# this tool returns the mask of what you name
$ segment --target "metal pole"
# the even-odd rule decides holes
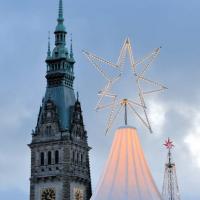
[[[173,190],[172,177],[172,172],[173,168],[172,170],[171,157],[171,151],[169,147],[169,167],[168,165],[169,169],[170,183],[170,200],[174,200],[173,197]]]
[[[127,99],[124,99],[125,113],[125,125],[126,127],[128,123],[127,122]]]

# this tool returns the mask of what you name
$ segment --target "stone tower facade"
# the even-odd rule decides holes
[[[84,126],[81,105],[77,96],[76,99],[73,88],[74,74],[74,67],[75,61],[73,56],[72,45],[71,43],[70,53],[66,46],[66,39],[67,33],[64,24],[62,0],[59,0],[59,8],[58,21],[55,32],[55,47],[51,53],[50,44],[49,44],[46,62],[47,64],[47,72],[46,76],[47,82],[47,86],[45,96],[42,102],[39,113],[36,127],[32,134],[32,140],[29,146],[31,150],[31,166],[30,189],[30,200],[89,200],[91,196],[91,184],[89,160],[89,152],[90,148],[87,141],[87,133]]]

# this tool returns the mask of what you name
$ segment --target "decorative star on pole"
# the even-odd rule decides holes
[[[171,149],[174,147],[173,141],[169,140],[171,139],[169,137],[168,140],[165,141],[164,145],[166,148],[170,150]]]
[[[104,88],[98,93],[99,99],[96,106],[96,111],[104,109],[109,108],[111,109],[106,129],[106,133],[109,131],[113,124],[113,123],[121,112],[124,107],[125,109],[125,125],[127,125],[127,106],[149,131],[152,132],[151,125],[147,113],[147,109],[145,100],[145,96],[153,93],[161,91],[167,89],[166,87],[159,83],[148,78],[146,78],[145,74],[152,63],[159,54],[160,52],[160,48],[158,48],[138,62],[135,62],[131,45],[130,39],[128,37],[124,43],[122,47],[116,64],[99,57],[94,54],[87,51],[83,51],[83,52],[92,64],[103,77],[107,82]],[[125,60],[127,56],[127,54],[130,61],[130,65],[131,69],[137,88],[137,94],[140,99],[135,101],[130,99],[124,98],[120,99],[118,94],[115,94],[113,90],[113,85],[117,83],[121,78],[123,73]],[[112,76],[108,74],[108,72],[103,69],[102,64],[105,64],[111,67],[115,70],[117,75]],[[153,87],[153,89],[146,91],[143,90],[142,83],[145,83]],[[111,103],[106,104],[102,102],[105,98],[111,99]],[[139,71],[138,68],[139,65],[143,67]],[[138,110],[142,111],[143,115],[142,116]]]

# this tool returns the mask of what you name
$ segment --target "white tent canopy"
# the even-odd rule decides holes
[[[108,160],[96,190],[91,200],[162,200],[161,196],[155,184],[150,171],[146,162],[142,148],[138,137],[137,130],[131,127],[124,127],[117,129]]]

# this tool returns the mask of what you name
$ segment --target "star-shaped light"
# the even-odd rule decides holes
[[[165,141],[164,145],[166,148],[170,150],[171,149],[174,147],[173,141],[169,140],[171,139],[169,137],[168,140]]]
[[[150,132],[152,132],[152,130],[149,119],[147,113],[147,109],[145,100],[145,96],[153,93],[167,89],[166,87],[159,83],[150,79],[145,77],[145,74],[150,66],[154,60],[160,53],[160,48],[155,49],[152,53],[148,55],[141,60],[137,62],[135,62],[131,45],[130,39],[128,37],[122,46],[118,60],[116,64],[99,57],[92,53],[86,51],[82,51],[97,70],[103,77],[107,82],[104,88],[98,93],[99,99],[96,107],[96,111],[104,109],[109,108],[111,109],[106,129],[106,133],[109,131],[113,123],[116,119],[124,107],[125,109],[125,125],[127,122],[127,107],[129,107],[137,117]],[[130,99],[124,98],[120,99],[118,94],[115,94],[113,90],[113,85],[121,79],[123,72],[125,60],[128,54],[128,58],[129,56],[131,70],[136,83],[137,89],[137,94],[140,99],[135,101]],[[103,69],[102,64],[105,64],[111,67],[115,70],[117,75],[110,76],[108,72]],[[142,86],[142,82],[148,84],[154,88],[152,90],[144,91]],[[103,101],[106,97],[111,99],[111,103],[104,104]],[[138,68],[139,65],[143,67],[139,71]],[[144,116],[142,116],[138,110],[142,111]]]

